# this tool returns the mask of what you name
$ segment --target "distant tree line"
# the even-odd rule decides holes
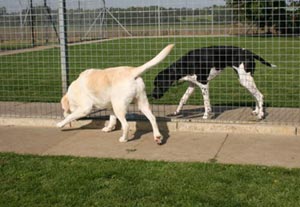
[[[167,8],[155,6],[143,7],[117,8],[109,8],[110,13],[122,24],[126,26],[137,26],[163,24],[201,25],[209,24],[232,24],[232,22],[243,24],[247,26],[261,28],[267,28],[267,33],[294,34],[300,34],[300,4],[299,0],[290,0],[287,2],[283,0],[225,0],[226,4],[222,6],[215,5],[211,7],[201,8]],[[71,9],[67,10],[67,18],[69,26],[76,25],[88,25],[95,21],[98,25],[102,21],[96,18],[102,10],[100,9]],[[2,7],[0,10],[0,26],[17,26],[21,24],[20,13],[12,13],[8,14],[6,8]],[[49,19],[45,14],[45,7],[42,6],[32,7],[31,14],[34,16],[35,26],[42,26],[50,24]],[[52,21],[58,23],[58,10],[47,10],[51,13]],[[105,20],[107,25],[112,25],[116,23],[114,19],[107,12]],[[22,12],[23,19],[28,12],[25,8]],[[24,25],[30,25],[30,17]]]
[[[267,33],[274,33],[274,32],[282,34],[300,34],[300,4],[299,0],[291,0],[287,1],[283,0],[263,0],[265,1],[257,0],[226,0],[226,6],[232,9],[233,15],[233,20],[241,23],[260,28],[267,28]]]
[[[125,25],[141,26],[146,25],[156,24],[159,22],[162,24],[174,24],[178,23],[189,24],[210,24],[213,22],[220,24],[231,21],[232,18],[229,11],[223,6],[208,7],[199,9],[183,8],[169,8],[153,6],[147,7],[114,8],[109,8],[110,13],[121,23]],[[88,24],[96,20],[96,23],[100,23],[101,19],[95,19],[102,10],[100,9],[71,9],[67,10],[67,19],[69,24],[72,25]],[[27,8],[21,11],[22,17],[24,20],[26,15],[33,15],[36,26],[42,26],[46,24],[48,20],[47,19],[45,7],[41,6],[37,6],[32,8],[30,13]],[[0,8],[0,19],[2,20],[0,23],[2,25],[18,26],[20,23],[20,13],[7,13],[5,7]],[[105,20],[108,25],[113,25],[116,21],[107,13]],[[58,10],[50,10],[53,21],[58,22]],[[30,25],[30,18],[28,17],[25,25]]]

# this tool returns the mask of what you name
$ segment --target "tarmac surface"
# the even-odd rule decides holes
[[[158,145],[154,142],[151,130],[130,130],[130,140],[126,143],[120,143],[118,140],[121,135],[121,130],[117,130],[109,133],[101,132],[100,128],[85,128],[79,127],[67,128],[63,130],[53,127],[15,126],[0,126],[0,152],[12,152],[24,154],[49,155],[65,155],[91,157],[154,160],[193,162],[211,162],[237,164],[246,164],[272,166],[277,166],[291,168],[300,168],[300,137],[291,135],[242,134],[232,133],[204,133],[184,131],[162,131],[164,138],[164,145]]]

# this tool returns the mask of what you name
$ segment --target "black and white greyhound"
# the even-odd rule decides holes
[[[263,106],[263,94],[258,90],[254,81],[253,76],[255,69],[255,60],[259,60],[261,63],[271,67],[276,67],[276,65],[271,64],[249,50],[243,48],[232,46],[212,46],[193,50],[189,52],[178,60],[162,71],[156,76],[154,83],[155,88],[152,93],[153,98],[161,98],[170,87],[177,82],[186,81],[190,82],[189,86],[182,97],[178,106],[174,114],[175,115],[179,114],[183,106],[187,101],[197,85],[201,89],[204,101],[205,113],[204,111],[203,119],[207,119],[211,110],[209,95],[209,82],[222,72],[227,66],[232,67],[238,75],[240,84],[248,90],[256,100],[256,105],[255,109],[252,113],[257,116],[258,119],[263,119],[264,115]]]

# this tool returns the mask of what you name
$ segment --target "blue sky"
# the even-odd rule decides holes
[[[178,7],[199,8],[206,7],[214,5],[224,5],[226,1],[222,0],[106,0],[106,7],[119,7],[124,8],[134,6],[147,6],[156,5],[160,4],[163,7]],[[16,12],[22,10],[28,6],[28,0],[0,0],[0,7],[6,7],[8,12]],[[100,8],[96,5],[101,5],[102,0],[80,0],[81,7],[88,8]],[[66,0],[68,7],[77,8],[79,0]],[[48,5],[52,8],[57,8],[58,0],[47,0]],[[43,0],[32,0],[34,5],[43,5]]]

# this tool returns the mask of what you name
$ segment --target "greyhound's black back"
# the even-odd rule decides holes
[[[222,70],[227,67],[231,67],[234,66],[239,67],[241,63],[244,63],[245,68],[246,72],[251,72],[249,73],[254,74],[255,66],[255,54],[248,50],[237,47],[231,46],[214,46],[210,47],[206,47],[190,51],[179,59],[176,62],[169,66],[170,69],[176,70],[177,78],[178,79],[182,78],[183,76],[196,74],[199,82],[205,83],[209,75],[211,68],[215,68],[217,70]]]

